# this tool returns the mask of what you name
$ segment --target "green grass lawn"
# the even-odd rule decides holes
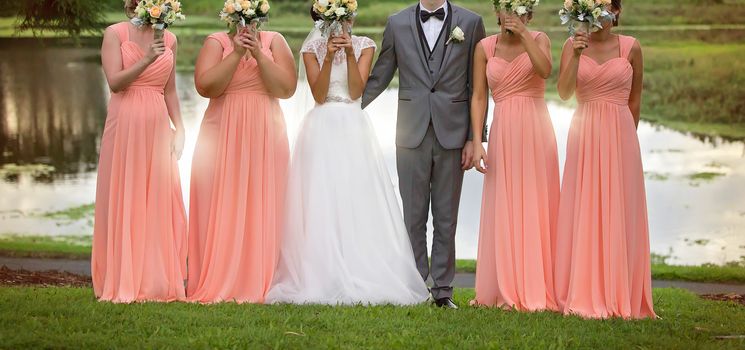
[[[441,310],[428,305],[408,307],[381,306],[371,307],[349,307],[221,304],[207,306],[181,303],[120,305],[96,302],[89,288],[56,288],[4,287],[0,290],[0,348],[156,348],[169,349],[202,348],[449,348],[469,349],[482,348],[563,349],[567,348],[638,349],[655,348],[678,349],[743,349],[745,339],[720,339],[716,337],[745,334],[745,308],[733,303],[705,301],[686,291],[675,289],[654,289],[655,308],[662,320],[625,321],[618,319],[600,321],[566,317],[553,313],[526,313],[467,307],[474,290],[456,290],[456,302],[462,306],[460,310]]]

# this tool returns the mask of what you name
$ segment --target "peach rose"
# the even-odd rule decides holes
[[[159,6],[154,6],[150,8],[149,13],[152,18],[159,18],[161,14],[161,10]]]

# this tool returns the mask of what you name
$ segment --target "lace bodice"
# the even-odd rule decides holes
[[[343,50],[339,50],[334,56],[329,83],[329,90],[327,95],[326,102],[333,102],[356,103],[350,97],[347,78],[347,73],[346,54]],[[301,49],[301,53],[311,53],[315,55],[320,67],[322,65],[326,55],[327,38],[320,38],[307,42]],[[356,59],[359,59],[363,50],[371,47],[376,48],[374,41],[369,38],[365,37],[352,36],[352,44]]]

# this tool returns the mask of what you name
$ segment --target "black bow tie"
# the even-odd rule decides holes
[[[445,19],[446,14],[443,8],[439,8],[439,9],[433,12],[430,12],[425,10],[421,10],[420,13],[420,17],[422,22],[426,23],[430,18],[434,17],[442,21]]]

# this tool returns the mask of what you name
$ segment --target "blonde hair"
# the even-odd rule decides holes
[[[138,0],[124,0],[124,10],[127,17],[132,18],[135,16],[135,10],[138,4]]]

